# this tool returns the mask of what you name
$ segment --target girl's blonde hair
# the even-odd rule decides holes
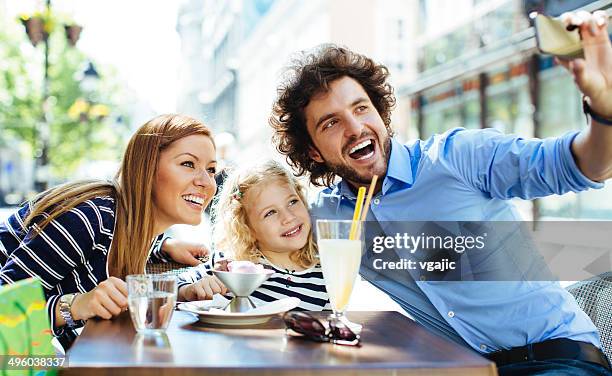
[[[218,249],[231,252],[236,260],[246,260],[254,262],[258,262],[263,255],[260,250],[249,226],[244,200],[249,191],[260,184],[271,181],[276,179],[294,189],[302,202],[306,205],[305,189],[291,173],[278,162],[270,160],[249,168],[231,173],[222,186],[222,190],[215,205],[215,212],[217,216],[215,225],[216,245]],[[311,229],[306,245],[301,249],[290,254],[290,259],[305,268],[312,266],[316,262],[317,256],[316,245],[313,238]]]
[[[52,188],[38,195],[33,201],[33,208],[25,220],[26,226],[36,222],[34,235],[38,233],[55,218],[85,201],[96,197],[107,196],[115,198],[115,229],[108,259],[109,275],[122,278],[129,274],[138,274],[143,273],[154,235],[154,214],[153,189],[160,153],[173,142],[191,135],[205,135],[213,141],[211,131],[202,122],[187,116],[170,114],[155,117],[139,128],[129,141],[119,170],[113,181],[104,181],[94,180],[74,182]],[[38,217],[44,213],[49,214],[39,221]]]

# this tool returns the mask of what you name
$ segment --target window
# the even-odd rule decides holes
[[[423,129],[420,138],[425,139],[435,134],[443,133],[447,130],[457,127],[471,128],[474,129],[480,127],[480,111],[478,85],[477,78],[471,78],[462,81],[436,87],[429,90],[423,93]]]
[[[554,67],[541,71],[540,76],[541,83],[540,104],[541,128],[540,134],[542,138],[561,135],[569,131],[584,128],[587,123],[581,107],[581,96],[571,76],[561,67]],[[612,219],[612,184],[607,184],[603,189],[586,191],[579,194],[568,193],[562,196],[550,196],[539,200],[541,216],[551,218],[557,217],[568,218],[597,219]]]

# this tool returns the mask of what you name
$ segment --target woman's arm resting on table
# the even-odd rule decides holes
[[[127,286],[125,282],[115,277],[108,277],[110,278],[102,282],[94,289],[86,293],[76,295],[74,299],[70,310],[73,321],[86,320],[92,317],[100,317],[104,319],[110,319],[118,315],[126,309],[128,305],[127,298]],[[65,326],[66,322],[60,312],[60,304],[57,304],[55,310],[55,328]]]

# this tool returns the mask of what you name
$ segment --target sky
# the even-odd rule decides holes
[[[177,10],[181,0],[52,0],[53,10],[72,16],[84,28],[77,47],[88,55],[95,63],[114,66],[119,75],[119,82],[124,82],[129,89],[134,92],[138,100],[148,104],[155,113],[175,112],[178,87],[178,69],[180,61],[180,40],[176,30]],[[17,15],[21,12],[44,7],[44,1],[36,0],[7,0],[5,6],[8,13]]]

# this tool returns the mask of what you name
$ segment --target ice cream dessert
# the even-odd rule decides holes
[[[249,261],[233,261],[228,263],[227,267],[229,272],[235,273],[254,274],[264,274],[273,273],[273,271],[265,268],[260,264],[255,264]]]
[[[231,302],[225,309],[225,311],[234,313],[241,312],[247,312],[255,307],[254,303],[249,300],[249,296],[264,282],[275,272],[269,269],[265,269],[263,265],[259,265],[249,261],[228,261],[225,267],[228,271],[217,270],[213,270],[213,274],[227,287],[234,296]]]

